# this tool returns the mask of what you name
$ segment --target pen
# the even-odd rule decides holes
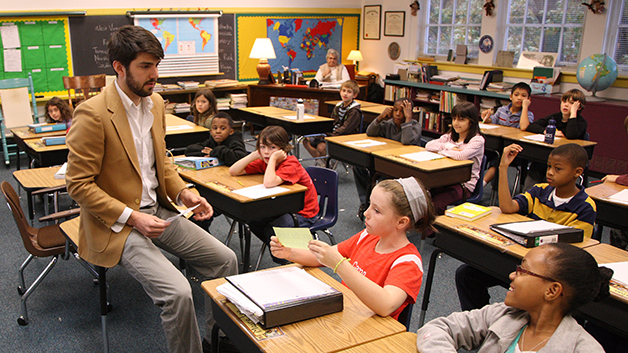
[[[603,182],[603,180],[597,180],[595,181],[591,181],[588,183],[592,184],[595,184]]]

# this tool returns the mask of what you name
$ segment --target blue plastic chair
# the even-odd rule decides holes
[[[414,304],[408,304],[403,310],[398,317],[398,321],[403,324],[406,328],[406,332],[407,330],[409,333],[412,314],[412,312]]]
[[[483,196],[483,180],[487,164],[487,159],[486,155],[484,155],[481,162],[480,171],[480,175],[478,180],[476,183],[473,193],[467,198],[465,202],[477,203],[481,201]],[[452,205],[458,205],[462,203],[461,201]]]
[[[336,243],[332,233],[328,230],[338,221],[338,184],[339,178],[338,174],[335,170],[319,167],[312,166],[305,168],[312,180],[319,196],[319,213],[318,218],[314,224],[309,228],[314,237],[317,238],[316,231],[323,231],[329,238],[332,245]]]
[[[26,87],[30,96],[31,104],[31,118],[27,123],[36,123],[38,118],[37,115],[37,109],[35,93],[31,73],[28,73],[28,78],[16,78],[0,80],[0,91],[11,90]],[[10,117],[3,116],[0,111],[0,132],[5,163],[8,167],[10,163],[9,156],[20,152],[15,144],[10,146],[15,148],[17,152],[9,154],[8,150],[6,129],[20,126],[26,124],[18,123],[25,119]],[[10,123],[7,119],[11,119]]]

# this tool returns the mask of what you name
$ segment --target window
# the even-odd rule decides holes
[[[582,0],[511,0],[506,25],[506,50],[515,51],[515,58],[519,57],[521,51],[544,52],[558,53],[558,63],[574,63],[578,61],[584,26],[584,16],[587,9],[581,4]]]
[[[610,39],[608,42],[609,46],[606,52],[613,57],[618,65],[628,65],[628,0],[621,0],[619,1],[614,1],[612,6],[612,11],[608,14],[610,23],[609,30]]]
[[[457,45],[463,44],[468,46],[468,57],[478,57],[478,47],[481,34],[482,8],[484,0],[429,0],[429,14],[427,30],[427,45],[425,51],[426,54],[437,55],[447,55],[450,49],[455,50]]]

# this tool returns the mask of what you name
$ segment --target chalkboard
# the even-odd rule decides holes
[[[115,73],[110,64],[107,54],[107,42],[113,32],[123,25],[132,24],[132,19],[124,15],[116,15],[114,16],[95,16],[73,17],[69,17],[69,23],[71,38],[71,48],[73,61],[74,75],[79,76],[100,74],[103,73],[110,75],[114,75]]]
[[[235,49],[236,45],[235,30],[235,14],[224,14],[219,19],[219,70],[224,74],[217,77],[213,75],[211,79],[236,79],[236,60]]]

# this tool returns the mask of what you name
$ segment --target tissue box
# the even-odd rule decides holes
[[[555,85],[545,83],[533,82],[530,85],[532,94],[545,94],[558,93],[560,90],[560,85],[558,84],[553,84]]]

